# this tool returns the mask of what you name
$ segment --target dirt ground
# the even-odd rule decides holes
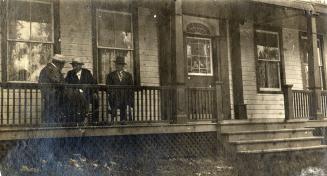
[[[325,152],[311,153],[300,153],[296,155],[277,155],[239,156],[235,157],[226,153],[217,153],[217,155],[209,157],[175,157],[163,158],[156,155],[155,151],[149,152],[132,152],[131,150],[119,151],[112,151],[104,145],[97,146],[92,143],[87,145],[83,142],[77,142],[75,141],[63,144],[51,141],[41,142],[36,140],[29,142],[21,142],[9,151],[5,157],[0,161],[0,168],[1,176],[102,176],[325,176],[327,165],[327,156]]]
[[[79,154],[72,154],[64,158],[45,160],[39,160],[39,164],[34,163],[34,165],[29,163],[12,165],[8,163],[2,163],[1,167],[2,175],[32,175],[57,176],[61,175],[68,176],[132,176],[154,175],[163,176],[217,176],[233,176],[237,175],[234,168],[226,163],[222,160],[217,158],[178,158],[154,160],[147,158],[140,158],[135,161],[122,161],[126,158],[116,158],[116,160],[101,160],[103,161],[89,159]]]

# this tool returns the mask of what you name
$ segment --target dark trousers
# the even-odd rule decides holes
[[[59,100],[60,100],[60,96],[56,94],[43,94],[42,96],[43,108],[44,108],[42,112],[43,119],[42,122],[45,123],[56,123],[61,122],[61,121],[63,117],[63,113],[62,106]]]

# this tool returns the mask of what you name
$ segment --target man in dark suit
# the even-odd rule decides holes
[[[43,113],[44,122],[48,123],[52,123],[59,122],[63,115],[62,107],[63,95],[63,87],[58,86],[58,84],[60,84],[64,83],[64,78],[61,72],[63,67],[65,63],[65,58],[63,55],[57,54],[52,57],[52,59],[51,63],[49,63],[42,69],[40,73],[38,82],[48,84],[48,85],[41,85],[42,102],[44,106]],[[54,85],[49,85],[49,84],[53,84]]]
[[[113,88],[109,90],[108,95],[108,99],[111,110],[111,122],[113,123],[114,120],[117,116],[117,110],[120,109],[120,116],[121,124],[125,124],[126,122],[127,109],[129,109],[129,120],[132,120],[131,108],[133,108],[134,104],[133,97],[134,99],[133,90],[130,88],[121,88],[117,87],[119,88]],[[126,65],[125,60],[125,58],[121,56],[117,56],[115,61],[116,71],[114,71],[108,74],[106,78],[106,85],[113,86],[129,86],[133,85],[133,81],[132,76],[129,72],[124,71],[124,66]]]
[[[95,89],[84,87],[85,88],[75,89],[70,93],[74,94],[72,96],[72,103],[78,106],[78,110],[81,114],[85,114],[88,111],[90,103],[92,106],[92,116],[90,120],[89,118],[89,122],[94,123],[98,122],[99,110],[99,103],[96,89]],[[83,84],[92,85],[97,84],[96,80],[88,69],[82,68],[84,64],[85,63],[81,62],[81,58],[77,58],[71,62],[71,64],[73,68],[72,70],[68,71],[67,75],[65,79],[66,83],[71,84]],[[80,121],[84,121],[84,116]]]

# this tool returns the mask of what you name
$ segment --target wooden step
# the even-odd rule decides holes
[[[272,149],[254,150],[249,150],[237,151],[238,154],[255,154],[272,153],[289,152],[303,151],[307,150],[308,151],[323,150],[327,150],[327,145],[315,145],[317,146],[301,147],[284,148]]]
[[[219,123],[220,129],[219,127],[219,132],[222,133],[227,133],[243,131],[247,131],[252,130],[252,131],[261,130],[268,130],[285,129],[289,129],[304,128],[305,126],[305,121],[301,121],[281,122],[257,122],[243,121],[239,121],[233,120],[235,121],[224,121]]]
[[[316,146],[321,144],[321,139],[323,139],[323,137],[303,137],[299,138],[292,138],[276,139],[256,140],[252,140],[238,141],[230,142],[231,146],[237,151],[255,150],[274,149],[284,148],[305,147]]]
[[[271,139],[291,138],[300,137],[311,137],[312,135],[313,128],[299,128],[295,129],[286,129],[266,130],[246,131],[240,131],[224,133],[221,135],[224,137],[230,142],[236,141],[247,140],[252,140]]]

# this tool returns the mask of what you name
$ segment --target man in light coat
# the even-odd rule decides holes
[[[64,83],[64,78],[62,73],[62,69],[64,66],[65,62],[65,58],[64,56],[59,54],[55,54],[52,58],[51,62],[46,65],[41,71],[40,73],[38,82],[46,85],[41,85],[42,102],[44,106],[43,113],[43,121],[47,123],[54,123],[59,122],[63,115],[63,111],[62,107],[63,101],[63,87],[59,85]]]

